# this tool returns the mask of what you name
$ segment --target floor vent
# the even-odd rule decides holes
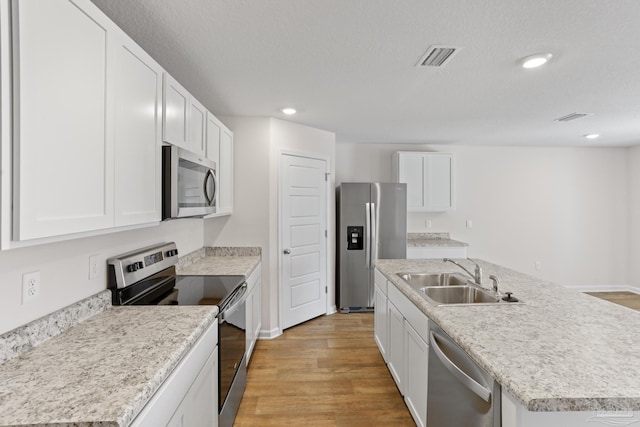
[[[555,119],[553,120],[555,121],[562,122],[566,122],[582,118],[590,115],[593,113],[572,113],[565,116]]]
[[[461,49],[461,47],[434,45],[429,47],[425,54],[420,59],[416,64],[416,67],[441,67],[447,64]]]

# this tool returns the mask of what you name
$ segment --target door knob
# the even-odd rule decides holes
[[[287,255],[291,253],[290,249],[284,249],[284,254],[288,254]]]

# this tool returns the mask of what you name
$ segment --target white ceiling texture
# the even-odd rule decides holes
[[[470,144],[569,146],[627,146],[640,144],[640,0],[181,0],[92,0],[216,115],[266,116],[277,117],[337,133],[337,141],[388,143]],[[430,45],[445,45],[463,48],[441,68],[415,66]],[[541,68],[526,70],[517,63],[522,57],[539,52],[553,53],[551,61]],[[590,113],[586,117],[568,122],[553,120],[572,113]],[[280,110],[289,106],[299,110],[295,116],[285,117]],[[597,140],[585,140],[584,134],[600,133]]]

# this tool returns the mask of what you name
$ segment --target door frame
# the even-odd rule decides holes
[[[331,168],[330,157],[322,154],[299,151],[287,150],[280,150],[278,160],[278,210],[277,217],[278,229],[277,233],[278,267],[277,275],[278,279],[278,328],[282,334],[282,311],[283,277],[281,273],[283,266],[283,251],[284,249],[282,240],[283,220],[283,181],[283,160],[284,156],[291,156],[323,161],[325,162],[325,187],[326,225],[327,235],[325,239],[325,257],[324,268],[326,272],[326,286],[329,287],[330,278],[329,263],[331,250],[329,243],[331,216],[331,209],[330,198],[332,193],[330,192],[331,186]],[[327,294],[325,311],[325,315],[336,313],[335,300],[335,294],[332,302],[330,301],[328,289]]]

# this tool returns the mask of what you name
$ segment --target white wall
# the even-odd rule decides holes
[[[627,169],[628,173],[628,179],[629,219],[628,223],[629,229],[628,233],[629,237],[628,261],[629,281],[630,286],[640,289],[640,275],[637,268],[640,264],[640,146],[628,149],[628,165]]]
[[[107,258],[142,247],[167,241],[175,241],[182,256],[203,246],[203,221],[199,219],[182,219],[165,222],[157,226],[87,238],[9,250],[0,252],[0,334],[4,333],[103,290],[107,288],[107,275],[106,262]],[[40,297],[22,306],[22,273],[40,271],[41,279]],[[99,273],[97,279],[88,280],[90,255],[99,255]]]
[[[278,192],[280,153],[284,151],[303,153],[327,157],[331,168],[331,189],[335,188],[334,182],[335,172],[335,134],[277,119],[237,117],[222,117],[223,122],[234,132],[234,214],[228,218],[214,218],[205,221],[205,246],[262,246],[263,314],[263,331],[270,336],[280,332],[279,314]],[[334,272],[335,230],[334,208],[335,198],[332,191],[329,198],[331,217],[330,217],[328,269],[329,300],[334,304]]]
[[[441,146],[339,143],[336,148],[337,168],[337,182],[358,181],[391,181],[391,153],[402,150],[454,152],[456,161],[456,211],[447,213],[409,213],[408,218],[409,232],[450,232],[453,238],[469,243],[469,256],[484,259],[567,286],[627,286],[628,217],[627,149]],[[467,229],[464,222],[468,219],[473,220],[473,229]],[[541,261],[542,270],[534,270],[535,261]],[[426,229],[425,219],[432,220],[432,229]]]

